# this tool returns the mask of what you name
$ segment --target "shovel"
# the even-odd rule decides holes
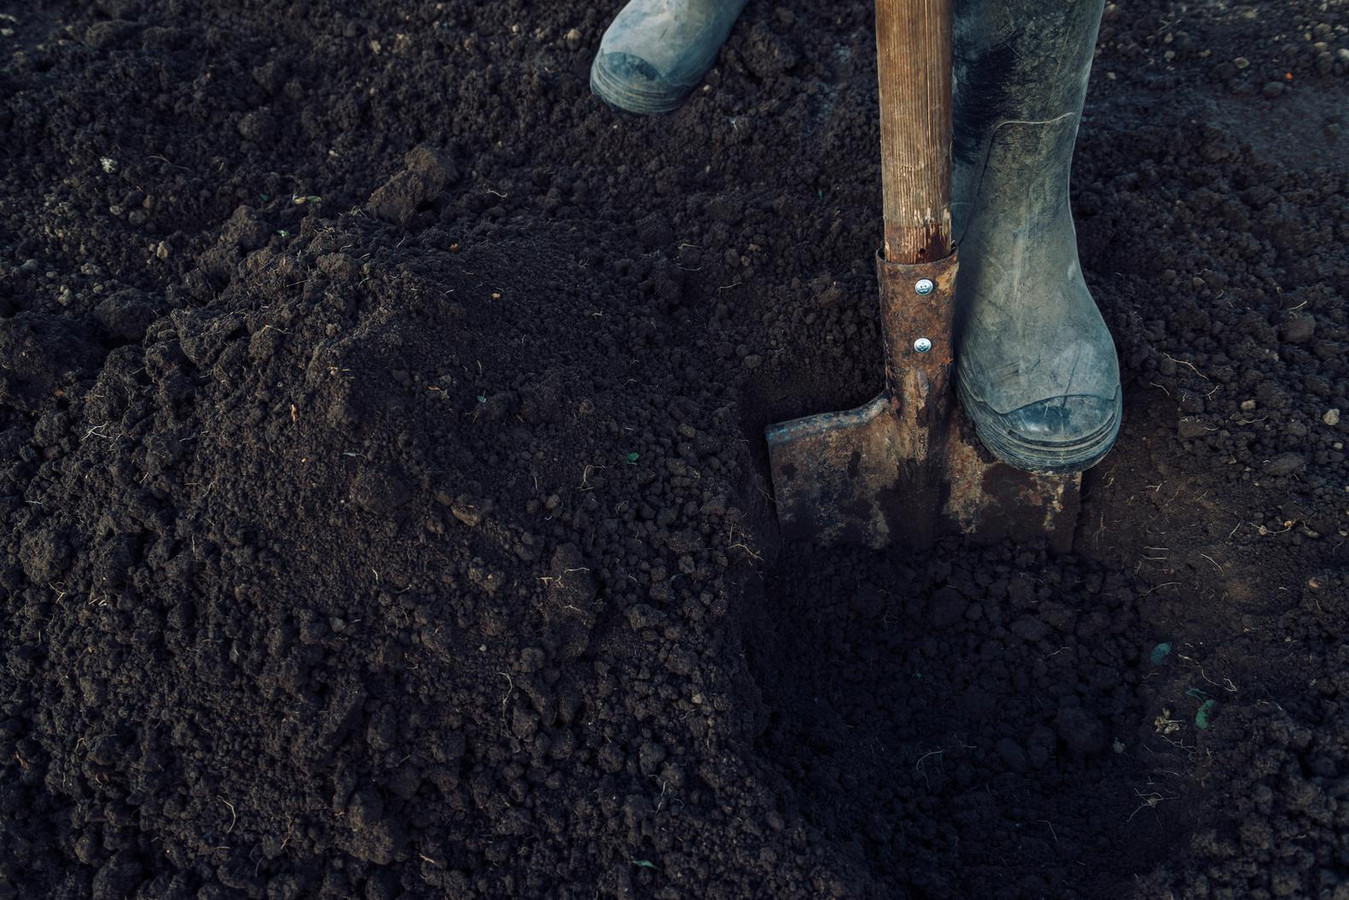
[[[972,427],[956,409],[953,386],[955,297],[958,263],[951,218],[952,68],[952,0],[876,0],[884,229],[884,245],[877,258],[886,387],[878,397],[858,409],[815,415],[769,426],[766,431],[775,499],[784,539],[825,545],[841,543],[881,548],[891,544],[924,550],[944,533],[965,533],[990,541],[1047,537],[1060,550],[1070,549],[1079,501],[1080,475],[1046,476],[1019,471],[999,462],[978,444]]]

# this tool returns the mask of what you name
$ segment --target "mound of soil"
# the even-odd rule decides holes
[[[1107,8],[1073,186],[1084,270],[1121,351],[1128,415],[1117,450],[1087,477],[1074,553],[948,539],[924,556],[783,546],[773,518],[762,426],[867,400],[882,382],[872,259],[880,230],[871,5],[749,6],[705,87],[671,117],[617,116],[588,95],[587,67],[612,9],[578,3],[196,2],[103,0],[90,6],[0,3],[0,493],[0,898],[841,897],[1349,897],[1349,516],[1347,504],[1349,209],[1341,127],[1349,74],[1349,20],[1310,1],[1197,11],[1167,0]]]

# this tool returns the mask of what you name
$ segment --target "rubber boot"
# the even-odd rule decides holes
[[[983,444],[1002,460],[1018,468],[1038,473],[1070,473],[1090,467],[1107,453],[1118,435],[1123,400],[1114,343],[1082,277],[1069,199],[1070,167],[1104,0],[957,0],[955,25],[953,219],[961,259],[957,288],[958,379],[960,399]]]
[[[591,68],[591,91],[612,107],[638,114],[661,114],[677,109],[710,68],[747,0],[631,0],[618,14],[604,34]]]

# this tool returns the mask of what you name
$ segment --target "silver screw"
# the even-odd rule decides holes
[[[914,341],[913,348],[919,353],[926,353],[930,351],[932,347],[932,341],[925,337],[920,337]]]
[[[935,290],[935,285],[932,280],[925,278],[916,282],[915,287],[916,293],[920,295],[927,295],[931,293]]]

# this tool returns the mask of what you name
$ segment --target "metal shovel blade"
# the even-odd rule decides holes
[[[1079,508],[1080,475],[1054,476],[1023,472],[997,460],[981,447],[971,425],[954,409],[952,384],[953,301],[958,262],[955,255],[933,263],[904,265],[877,259],[886,368],[885,391],[857,409],[814,415],[768,426],[765,432],[779,523],[785,541],[808,541],[818,546],[844,544],[879,549],[889,545],[924,550],[943,534],[966,534],[981,542],[1047,540],[1058,550],[1070,550]]]
[[[892,399],[884,394],[854,410],[810,416],[770,426],[766,431],[779,522],[784,541],[808,541],[818,546],[849,545],[879,549],[891,545],[913,549],[925,548],[943,534],[963,534],[979,543],[1047,541],[1059,552],[1071,550],[1080,506],[1081,475],[1041,475],[1018,470],[993,458],[981,448],[968,422],[957,419],[950,430],[941,470],[905,455]]]

